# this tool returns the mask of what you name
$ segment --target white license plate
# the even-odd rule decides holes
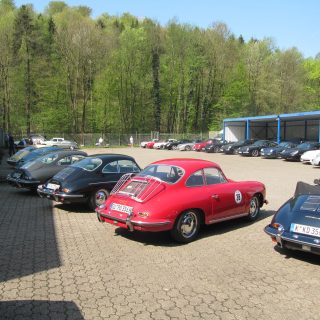
[[[111,203],[110,208],[112,210],[120,212],[129,214],[132,213],[132,209],[134,208],[124,205],[115,203]]]
[[[318,237],[320,237],[320,228],[305,225],[297,224],[293,224],[292,222],[290,229],[291,232],[293,232],[308,235]]]
[[[48,183],[46,187],[47,189],[56,190],[60,188],[60,185],[49,183]]]

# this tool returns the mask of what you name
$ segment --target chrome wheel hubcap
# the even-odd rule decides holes
[[[192,212],[185,213],[181,221],[181,235],[182,233],[183,237],[188,238],[192,237],[195,233],[197,228],[197,223],[198,223],[196,214]]]
[[[250,208],[249,212],[251,217],[255,217],[258,212],[258,205],[257,200],[258,199],[254,198],[250,201]]]

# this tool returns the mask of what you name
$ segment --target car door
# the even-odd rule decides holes
[[[211,199],[211,215],[208,221],[213,222],[226,219],[244,213],[245,207],[245,201],[244,196],[239,188],[238,183],[234,182],[229,182],[218,168],[205,168],[203,171],[206,184],[206,188],[208,189]]]

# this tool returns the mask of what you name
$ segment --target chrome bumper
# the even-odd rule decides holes
[[[25,180],[27,179],[14,178],[10,176],[7,176],[7,181],[11,184],[13,184],[17,186],[17,187],[21,187],[26,186],[26,187],[37,186],[40,184],[40,181],[36,180]]]
[[[289,232],[285,232],[281,235],[276,228],[271,228],[269,225],[264,228],[265,233],[275,239],[278,245],[282,248],[286,248],[295,250],[308,251],[313,253],[320,254],[320,238],[316,238],[301,234],[293,234]],[[310,250],[306,250],[306,248],[310,248]]]
[[[60,202],[59,198],[60,199],[79,199],[84,198],[84,195],[75,195],[69,194],[62,192],[57,191],[50,189],[44,188],[42,185],[38,187],[37,191],[38,195],[42,198],[47,198]]]
[[[133,221],[131,220],[132,216],[128,214],[127,218],[120,218],[116,217],[103,213],[100,212],[102,211],[96,210],[97,216],[99,221],[103,223],[103,219],[100,217],[105,218],[114,221],[116,221],[125,224],[131,232],[134,231],[134,226],[149,227],[155,227],[162,226],[170,224],[170,221],[169,221],[150,222],[138,220],[140,221]]]

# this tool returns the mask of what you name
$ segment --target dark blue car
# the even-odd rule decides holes
[[[280,153],[285,150],[291,148],[295,148],[297,145],[297,143],[283,141],[278,145],[274,147],[264,148],[262,148],[260,152],[261,156],[261,157],[271,159],[279,158],[280,157]]]
[[[312,185],[302,182],[298,182],[296,188],[294,196],[281,206],[280,208],[274,216],[270,224],[266,226],[264,230],[279,247],[288,249],[305,251],[317,254],[320,254],[320,188],[319,181],[315,180],[316,185]]]

